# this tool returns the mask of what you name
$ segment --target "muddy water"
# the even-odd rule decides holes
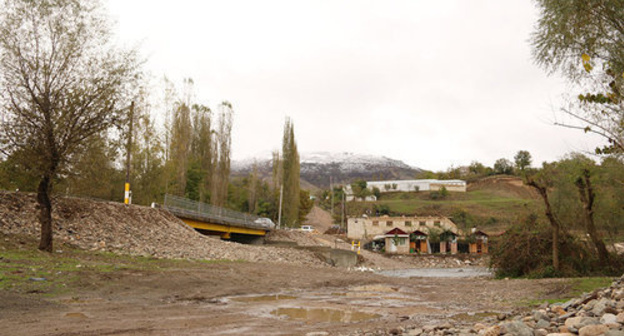
[[[252,296],[248,296],[232,298],[231,300],[239,302],[267,302],[285,300],[292,300],[297,298],[298,297],[288,295],[276,294],[272,295]]]
[[[493,275],[492,270],[485,268],[448,268],[444,269],[436,268],[421,268],[417,269],[411,269],[393,270],[379,271],[378,274],[392,277],[407,278],[417,277],[430,278],[463,278],[486,277],[492,277]]]
[[[302,320],[308,323],[339,322],[346,323],[370,320],[381,317],[381,315],[349,310],[344,310],[321,308],[290,308],[287,307],[283,308],[279,308],[271,312],[272,315],[279,316],[283,316],[297,320]]]

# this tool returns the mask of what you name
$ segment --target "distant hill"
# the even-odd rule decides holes
[[[357,179],[372,180],[390,180],[413,179],[424,170],[410,166],[401,161],[382,156],[378,156],[348,153],[313,152],[313,153],[301,153],[301,173],[302,187],[328,188],[331,176],[335,184],[341,184],[350,183]],[[262,157],[254,158],[232,162],[232,175],[248,175],[252,170],[255,161],[261,176],[267,178],[271,177],[272,167],[271,157],[269,155]]]
[[[392,213],[398,215],[418,215],[422,216],[435,215],[441,215],[449,217],[464,230],[473,227],[477,227],[489,233],[503,232],[513,224],[524,220],[531,214],[543,214],[543,204],[538,194],[529,187],[523,184],[522,179],[512,176],[493,176],[483,178],[468,184],[468,192],[451,192],[445,199],[431,199],[431,192],[392,193],[384,194],[375,202],[349,202],[348,211],[351,216],[359,216],[364,213],[374,214],[377,207],[385,207]]]

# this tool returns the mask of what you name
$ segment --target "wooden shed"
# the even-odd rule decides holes
[[[469,253],[474,254],[488,254],[488,236],[485,232],[478,230],[474,230],[471,235],[471,242],[469,246]]]
[[[451,231],[447,230],[440,234],[440,253],[444,254],[449,252],[452,254],[458,254],[458,245],[457,238],[458,238],[457,234]]]
[[[410,235],[410,253],[428,253],[428,234],[418,230],[414,230]]]
[[[409,234],[402,230],[398,228],[394,228],[384,234],[385,238],[385,252],[392,254],[409,254]]]

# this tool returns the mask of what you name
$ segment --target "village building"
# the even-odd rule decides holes
[[[402,230],[397,228],[395,228],[384,234],[385,242],[385,249],[386,253],[393,254],[408,254],[410,251],[410,245],[409,243],[410,239],[410,235]]]
[[[449,218],[442,216],[413,216],[409,217],[405,216],[396,217],[384,216],[379,217],[369,217],[349,218],[347,222],[347,238],[357,240],[372,240],[377,236],[384,235],[394,228],[398,228],[406,232],[411,233],[417,230],[431,235],[431,232],[442,233],[448,231],[452,232],[457,235],[461,234],[455,224]]]
[[[367,188],[371,191],[376,187],[380,193],[402,192],[440,191],[443,187],[450,192],[466,192],[467,188],[466,182],[462,180],[448,180],[426,179],[420,179],[416,180],[399,180],[377,181],[367,181]],[[374,195],[370,195],[363,199],[357,197],[356,198],[350,185],[345,186],[346,201],[376,201],[377,199]]]
[[[398,217],[383,216],[381,217],[348,218],[347,237],[353,240],[373,242],[377,246],[381,245],[386,253],[393,254],[429,254],[433,253],[448,254],[458,254],[460,249],[459,238],[463,237],[462,253],[483,254],[488,254],[488,236],[485,232],[474,229],[466,236],[448,217],[438,216],[422,216],[408,217],[404,216]]]

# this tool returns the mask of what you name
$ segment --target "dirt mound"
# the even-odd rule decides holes
[[[540,197],[531,187],[526,186],[521,178],[513,176],[491,176],[476,181],[469,184],[467,188],[469,192],[482,190],[491,192],[496,195],[503,197],[524,198],[528,198],[535,199]]]
[[[161,258],[218,259],[296,263],[314,265],[323,265],[311,252],[272,247],[241,245],[207,237],[198,233],[165,210],[133,205],[129,207],[119,203],[95,201],[77,198],[56,197],[53,201],[53,222],[55,240],[64,242],[83,249],[107,251],[126,254],[150,256]],[[0,192],[0,231],[6,234],[24,234],[39,237],[40,227],[37,221],[37,207],[34,194],[7,192]]]
[[[311,225],[319,232],[324,232],[332,226],[333,219],[330,213],[324,210],[317,206],[314,206],[311,211],[306,217],[304,224],[307,225]]]

